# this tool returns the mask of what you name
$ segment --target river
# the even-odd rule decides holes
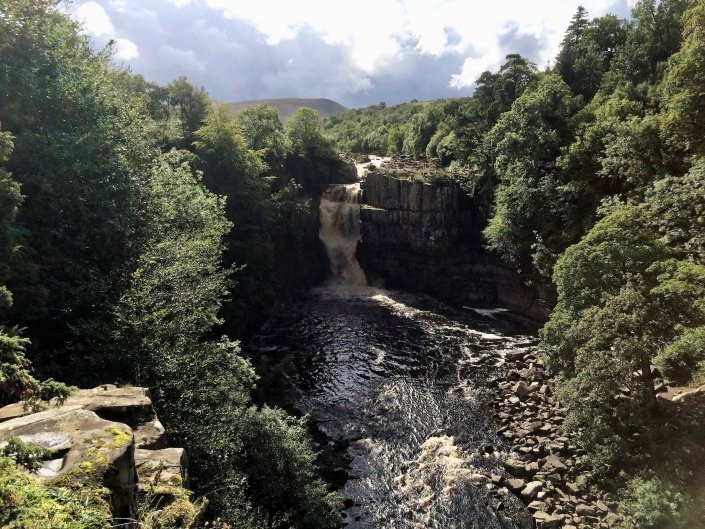
[[[331,280],[296,303],[282,308],[247,347],[264,371],[270,385],[278,387],[291,407],[310,416],[327,443],[343,455],[344,465],[338,489],[346,499],[345,520],[349,529],[486,529],[530,527],[531,517],[516,497],[492,482],[492,476],[500,475],[507,448],[493,416],[493,394],[488,385],[492,378],[500,375],[505,353],[536,344],[524,320],[502,309],[450,308],[428,297],[365,286],[364,275],[344,239],[359,237],[359,209],[356,218],[357,188],[335,186],[323,196],[321,236],[331,255]]]

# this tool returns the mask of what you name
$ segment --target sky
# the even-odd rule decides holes
[[[78,21],[97,49],[115,40],[114,62],[144,76],[147,80],[165,84],[184,74],[194,85],[204,87],[214,99],[226,102],[282,97],[329,98],[351,108],[379,103],[396,104],[414,99],[424,100],[471,95],[475,81],[484,70],[496,70],[508,53],[520,53],[544,68],[556,55],[563,33],[580,2],[593,17],[609,13],[628,18],[634,0],[450,0],[74,0],[65,9]]]

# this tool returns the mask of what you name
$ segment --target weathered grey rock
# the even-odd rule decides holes
[[[547,505],[543,501],[534,501],[530,502],[527,507],[531,512],[544,511],[548,510],[547,509]]]
[[[506,484],[507,488],[513,492],[519,492],[525,488],[526,483],[523,479],[517,478],[513,478],[506,480]]]
[[[554,455],[549,455],[546,460],[541,469],[543,472],[550,473],[561,473],[567,469],[565,462],[566,460],[558,456]]]
[[[524,288],[517,274],[502,265],[499,260],[484,250],[481,232],[483,225],[480,208],[456,183],[448,182],[431,183],[414,177],[409,173],[380,170],[369,173],[362,183],[363,195],[361,213],[362,240],[358,248],[358,259],[369,277],[381,277],[389,287],[429,293],[449,302],[461,305],[496,304],[522,311],[537,319],[543,319],[547,313],[546,307],[537,304],[534,295]]]
[[[0,422],[2,422],[15,418],[24,416],[33,413],[25,408],[22,402],[17,402],[0,408]]]
[[[136,478],[133,459],[134,441],[132,431],[127,425],[102,419],[93,412],[83,409],[81,405],[66,405],[0,423],[0,442],[16,436],[24,442],[40,445],[59,451],[60,457],[48,462],[38,474],[40,479],[48,479],[76,481],[90,480],[95,485],[104,486],[110,490],[113,514],[119,517],[134,517],[136,511],[135,494]]]
[[[167,449],[155,450],[135,449],[135,464],[139,480],[140,488],[144,488],[150,485],[188,486],[188,460],[184,448],[165,448]]]
[[[524,381],[520,381],[513,387],[513,392],[521,398],[525,398],[535,390]]]
[[[549,514],[542,511],[537,512],[533,513],[533,517],[536,524],[537,528],[542,529],[552,529],[559,528],[563,520],[563,516]]]
[[[84,409],[95,412],[99,416],[109,420],[114,420],[122,422],[134,428],[154,418],[154,410],[146,388],[138,387],[118,387],[114,385],[107,384],[92,389],[80,390],[66,400],[65,406],[80,406]]]
[[[136,448],[138,448],[154,450],[166,448],[167,443],[166,432],[160,421],[156,418],[144,424],[139,425],[134,431]]]
[[[576,508],[576,513],[580,516],[591,516],[589,517],[595,516],[596,512],[596,511],[595,507],[589,505],[583,504],[578,504]]]
[[[504,466],[507,471],[513,475],[518,476],[523,476],[525,472],[525,462],[515,459],[508,459],[504,462]]]
[[[543,483],[539,481],[531,481],[520,493],[521,497],[528,500],[535,498],[540,490],[543,488]]]

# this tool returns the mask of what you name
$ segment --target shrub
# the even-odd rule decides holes
[[[666,377],[677,382],[685,384],[691,381],[702,362],[705,361],[705,327],[699,327],[686,333],[677,340],[664,349],[656,358],[656,363]]]
[[[42,461],[48,458],[52,455],[53,451],[40,445],[29,444],[24,442],[20,439],[15,437],[11,437],[0,451],[0,456],[8,457],[12,459],[18,464],[32,472],[37,471],[42,465]]]
[[[674,485],[663,482],[656,478],[649,479],[639,478],[634,478],[628,484],[619,508],[619,511],[623,518],[619,525],[620,529],[670,529],[678,527],[677,522],[679,512],[685,501],[685,496]]]

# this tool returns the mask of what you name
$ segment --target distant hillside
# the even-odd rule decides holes
[[[265,104],[277,108],[282,122],[286,122],[289,118],[298,108],[305,107],[313,108],[318,111],[322,119],[339,114],[348,110],[347,108],[336,102],[328,99],[306,99],[284,98],[282,99],[265,99],[228,103],[229,107],[236,112],[246,108],[260,104]]]

